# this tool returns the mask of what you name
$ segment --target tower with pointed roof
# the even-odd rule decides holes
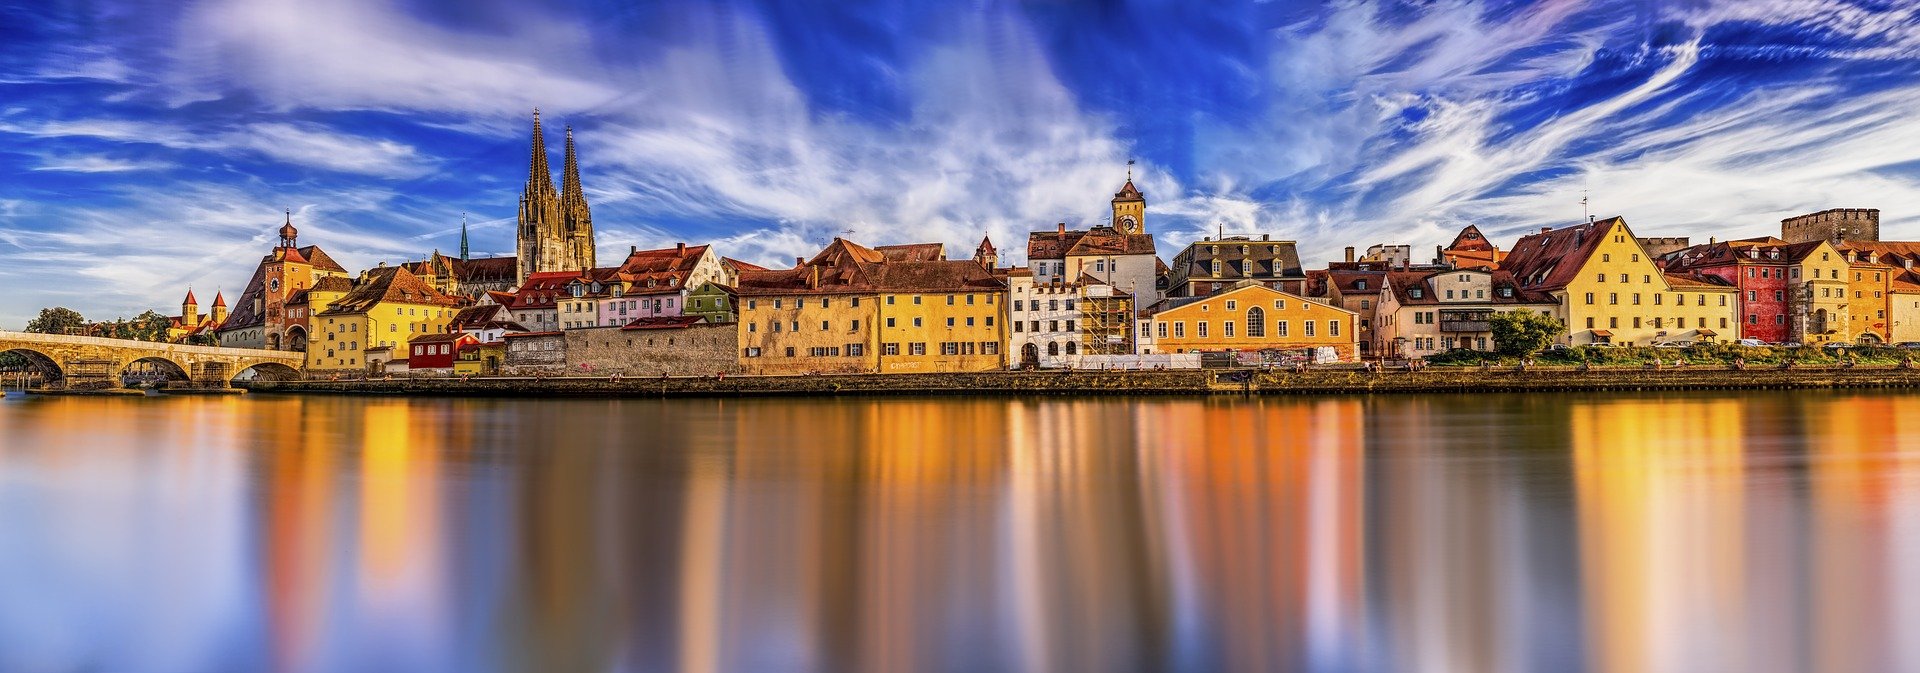
[[[181,322],[184,327],[190,329],[197,326],[199,318],[197,300],[191,289],[189,289],[182,303]]]
[[[279,350],[305,350],[307,324],[306,309],[297,307],[306,291],[322,279],[333,277],[345,278],[347,271],[316,245],[299,246],[299,230],[292,224],[290,208],[282,225],[277,230],[278,242],[260,261],[248,282],[229,310],[223,295],[217,298],[209,322],[214,324],[215,335],[222,346]]]
[[[1144,214],[1145,202],[1144,195],[1135,186],[1132,181],[1131,169],[1129,169],[1128,179],[1112,200],[1112,215],[1111,226],[1125,234],[1136,235],[1144,233]]]
[[[997,250],[991,242],[990,237],[984,236],[976,250],[974,259],[987,268],[991,269],[998,267],[998,257]]]
[[[209,321],[216,326],[223,324],[227,318],[228,312],[228,308],[222,292],[217,292],[216,297],[212,305]]]
[[[562,186],[557,189],[553,182],[539,112],[535,109],[530,168],[519,206],[517,237],[518,278],[523,282],[530,274],[595,267],[595,256],[590,211],[579,180],[576,156],[570,127],[567,133]]]

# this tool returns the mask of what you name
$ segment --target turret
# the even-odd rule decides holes
[[[976,249],[974,260],[990,270],[998,266],[998,258],[997,251],[991,242],[989,237],[983,237],[983,239]]]
[[[286,220],[284,225],[279,229],[280,243],[280,247],[285,248],[293,248],[297,247],[297,230],[291,223],[290,209],[286,211]]]
[[[215,325],[219,325],[224,323],[228,314],[228,308],[223,293],[217,293],[211,309],[210,322]]]
[[[1144,233],[1144,195],[1136,188],[1131,179],[1131,168],[1129,170],[1128,178],[1120,191],[1116,193],[1112,201],[1112,217],[1111,226],[1126,234],[1134,235]]]
[[[189,289],[182,303],[181,323],[184,328],[190,329],[197,326],[198,322],[198,304],[193,292]]]

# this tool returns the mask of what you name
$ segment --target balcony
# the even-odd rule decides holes
[[[1439,317],[1440,331],[1444,333],[1461,333],[1486,332],[1490,331],[1490,321],[1493,311],[1453,311],[1441,310]]]

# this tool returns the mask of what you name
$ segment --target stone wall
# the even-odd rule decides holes
[[[565,367],[570,374],[620,374],[625,376],[706,375],[738,372],[736,325],[703,323],[679,328],[629,330],[615,327],[576,329],[565,332]]]
[[[506,339],[506,352],[502,373],[513,376],[552,375],[564,373],[566,362],[566,337],[558,331],[520,336],[511,336]]]
[[[1874,242],[1879,240],[1879,209],[1862,209],[1840,208],[1783,219],[1781,238],[1790,243],[1836,240]]]

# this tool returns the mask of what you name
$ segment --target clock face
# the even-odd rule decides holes
[[[1121,221],[1123,225],[1130,228],[1134,226],[1137,222],[1136,218],[1130,215],[1122,217]]]

